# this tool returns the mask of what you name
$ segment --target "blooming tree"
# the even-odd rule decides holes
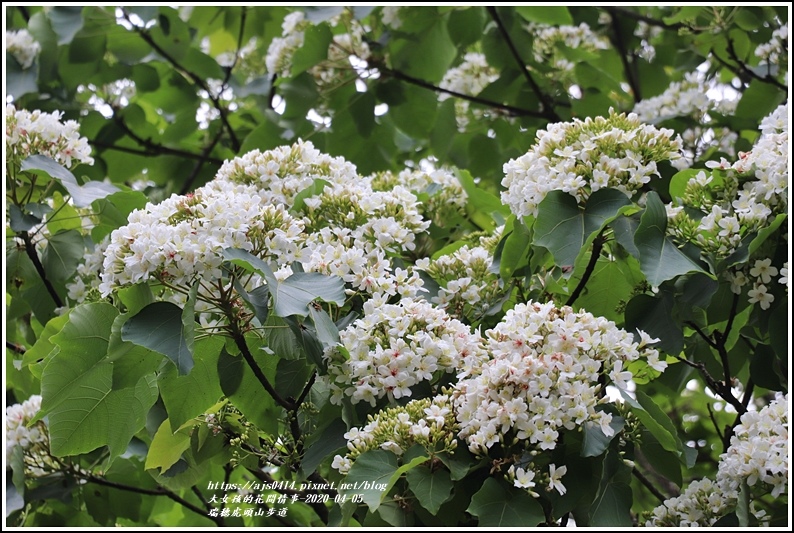
[[[191,7],[9,6],[6,13],[6,521],[14,526],[601,526],[783,526],[788,518],[788,186],[789,180],[788,7],[741,7]]]

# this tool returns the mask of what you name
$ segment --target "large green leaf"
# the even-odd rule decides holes
[[[293,57],[291,72],[293,76],[308,70],[320,62],[327,58],[329,46],[332,41],[333,36],[330,27],[325,23],[309,26],[304,32],[304,45],[296,51]]]
[[[638,399],[634,399],[627,393],[621,390],[621,394],[624,400],[630,407],[632,412],[640,421],[654,436],[665,450],[675,453],[679,457],[683,457],[683,445],[678,436],[675,427],[669,417],[663,410],[658,407],[652,399],[641,391],[637,390],[634,393]]]
[[[118,187],[108,183],[91,181],[82,186],[78,184],[76,179],[70,171],[49,157],[42,155],[34,155],[25,159],[21,165],[21,170],[45,175],[57,180],[63,185],[72,197],[75,207],[89,207],[93,201],[104,198],[119,191]]]
[[[657,193],[653,192],[647,194],[646,209],[641,218],[640,224],[635,234],[635,243],[640,255],[640,265],[650,284],[656,287],[665,281],[690,272],[705,272],[702,268],[677,248],[671,239],[666,236],[667,220],[666,210]]]
[[[49,17],[53,31],[58,35],[58,46],[72,42],[73,37],[83,28],[82,7],[68,6],[55,6],[49,13]]]
[[[440,469],[432,471],[426,466],[421,465],[408,472],[406,476],[409,487],[418,500],[419,504],[430,512],[435,516],[441,506],[452,497],[453,483],[450,477],[450,473],[445,469]]]
[[[241,356],[233,356],[224,348],[218,357],[217,370],[222,391],[248,420],[255,424],[260,430],[274,434],[278,431],[280,419],[283,415],[282,408],[276,405],[274,400],[264,389],[262,385]],[[259,359],[258,363],[260,368],[271,383],[276,381],[276,366],[277,360],[271,356],[268,360]]]
[[[35,93],[38,88],[37,78],[38,76],[38,65],[35,63],[27,69],[23,69],[16,58],[7,51],[5,55],[6,59],[5,65],[6,93],[18,99],[29,93]]]
[[[578,204],[576,199],[569,194],[561,191],[550,191],[539,205],[535,228],[534,244],[548,249],[552,254],[557,266],[571,266],[575,264],[577,257],[592,241],[598,231],[621,214],[621,209],[632,203],[621,191],[613,189],[600,189],[591,195],[583,210]]]
[[[499,225],[503,224],[510,215],[510,211],[508,207],[502,204],[501,200],[494,194],[477,186],[472,176],[468,171],[462,170],[456,170],[455,174],[461,184],[467,195],[467,204],[466,209],[473,222],[482,229],[487,231],[491,231]]]
[[[607,450],[611,441],[622,431],[625,422],[624,418],[617,416],[613,416],[609,425],[614,432],[613,436],[607,437],[598,425],[592,424],[586,424],[583,430],[584,437],[580,454],[583,457],[595,457],[599,456]]]
[[[339,483],[339,492],[345,495],[360,494],[363,500],[369,507],[371,511],[377,510],[385,496],[384,488],[388,485],[391,477],[398,469],[397,457],[393,453],[383,450],[370,450],[358,456],[343,482]]]
[[[662,290],[658,296],[652,296],[648,294],[639,294],[629,301],[625,310],[625,319],[626,329],[633,332],[640,330],[644,331],[654,338],[660,338],[659,343],[655,344],[656,348],[672,355],[680,354],[684,345],[684,337],[682,327],[674,314],[675,304],[673,296],[670,292]]]
[[[83,238],[77,230],[69,230],[60,232],[50,237],[42,257],[42,264],[49,280],[55,282],[64,282],[73,276],[79,264],[85,256],[85,246]]]
[[[467,511],[478,518],[478,527],[535,527],[546,519],[541,505],[525,491],[515,488],[496,478],[488,477],[482,487],[472,498]]]
[[[566,6],[547,6],[517,6],[515,9],[519,15],[529,22],[534,22],[549,25],[573,25],[573,20]]]
[[[178,462],[182,455],[190,446],[190,432],[192,428],[187,428],[181,429],[175,425],[176,432],[173,429],[170,421],[167,417],[162,423],[155,434],[147,454],[145,466],[146,469],[160,468],[162,474],[164,473],[176,463]]]
[[[111,305],[101,303],[78,306],[70,313],[68,322],[59,333],[50,339],[61,349],[47,364],[42,375],[42,409],[38,416],[48,416],[51,441],[51,452],[57,456],[72,455],[88,452],[102,446],[108,446],[111,460],[124,452],[132,436],[144,425],[146,414],[157,398],[157,390],[153,375],[142,376],[133,387],[114,389],[112,385],[113,364],[106,360],[109,337],[117,312]]]
[[[187,375],[193,367],[193,356],[191,348],[188,344],[188,340],[187,329],[183,323],[183,310],[171,302],[155,302],[148,305],[126,322],[122,328],[122,339],[150,349],[164,355],[176,365],[180,375]]]
[[[188,375],[180,376],[175,366],[170,365],[159,375],[158,382],[161,395],[172,424],[176,427],[180,427],[188,420],[202,413],[217,402],[223,393],[220,386],[217,366],[219,355],[223,345],[223,339],[219,337],[206,337],[195,344],[194,359],[194,366]]]
[[[630,469],[614,451],[608,451],[605,460],[599,493],[590,509],[590,526],[602,527],[632,526],[631,508],[632,504],[632,492],[630,484]]]
[[[329,276],[318,273],[296,272],[284,281],[277,280],[271,269],[264,261],[244,250],[230,248],[223,251],[224,258],[232,263],[242,267],[249,271],[258,273],[266,279],[270,293],[273,299],[275,314],[280,317],[286,317],[296,315],[305,317],[309,312],[308,307],[311,302],[317,299],[335,303],[340,306],[344,305],[345,300],[344,283],[341,278]]]

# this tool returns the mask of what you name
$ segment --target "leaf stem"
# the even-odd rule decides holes
[[[635,466],[632,470],[632,474],[640,481],[643,486],[647,489],[658,499],[660,503],[664,503],[667,498],[653,485],[651,481],[640,472]]]

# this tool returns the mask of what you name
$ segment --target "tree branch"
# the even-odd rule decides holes
[[[165,496],[193,512],[211,520],[219,526],[224,526],[225,522],[223,518],[219,516],[215,517],[211,516],[204,510],[186,500],[178,495],[163,487],[156,489],[144,489],[115,482],[90,474],[86,475],[78,473],[82,479],[92,483],[122,490],[146,495],[161,496]]]
[[[577,286],[566,302],[565,306],[572,306],[575,301],[577,300],[590,278],[594,270],[603,247],[605,240],[603,236],[606,228],[604,228],[594,240],[592,253],[582,277],[577,285]]]
[[[237,346],[246,362],[253,372],[256,377],[271,397],[282,407],[289,411],[296,410],[296,404],[282,397],[275,389],[256,362],[251,353],[246,343],[243,334],[237,331],[233,331],[232,336]]]
[[[34,245],[28,232],[20,232],[16,234],[24,243],[26,254],[32,262],[44,285],[57,307],[62,307],[64,304],[54,287],[47,277],[42,264],[39,258]]]
[[[732,39],[726,37],[727,43],[727,49],[730,57],[736,64],[735,66],[719,56],[713,48],[710,51],[717,61],[730,70],[740,76],[743,75],[751,79],[755,79],[765,83],[771,84],[784,91],[788,92],[788,87],[769,74],[765,76],[761,76],[749,68],[743,61],[739,59]]]
[[[553,122],[559,122],[562,120],[554,110],[553,103],[548,95],[543,92],[533,78],[515,46],[507,30],[497,12],[496,7],[492,6],[485,7],[496,23],[506,43],[526,80],[538,98],[541,104],[541,116]]]
[[[400,71],[383,66],[376,66],[379,71],[396,79],[439,93],[447,94],[451,96],[507,112],[508,116],[528,116],[538,118],[548,118],[544,113],[525,109],[474,96],[443,88],[423,80],[411,76]]]
[[[211,143],[202,150],[201,159],[198,160],[190,174],[178,194],[183,195],[190,191],[194,182],[204,165],[209,160],[209,155],[219,141],[222,136],[223,131],[219,130],[218,134],[214,138]]]
[[[661,504],[667,499],[635,466],[632,470],[632,474],[658,499]]]
[[[26,353],[26,349],[22,346],[14,343],[9,342],[11,341],[6,340],[5,343],[6,348],[16,353],[21,355]]]
[[[136,139],[132,134],[130,137],[140,144],[148,146],[146,149],[138,149],[106,143],[96,140],[88,140],[89,144],[95,147],[118,151],[131,154],[147,156],[170,155],[174,155],[190,159],[202,159],[202,154],[198,154],[168,147],[140,139]],[[220,159],[206,156],[205,161],[220,166],[224,161]]]
[[[131,22],[126,11],[122,8],[123,16],[130,24],[135,32],[156,52],[172,65],[176,69],[193,81],[195,85],[206,92],[213,105],[220,114],[220,118],[229,135],[232,144],[232,148],[235,153],[239,151],[241,145],[234,130],[231,126],[228,120],[228,110],[221,105],[219,96],[214,95],[204,79],[183,66],[157,43],[145,29],[139,27]]]
[[[641,102],[641,93],[634,66],[629,60],[629,53],[625,45],[621,31],[619,18],[615,16],[612,9],[607,6],[606,11],[611,15],[612,41],[620,55],[627,81],[632,91],[632,95],[635,103]]]
[[[685,29],[695,31],[687,25],[682,23],[678,23],[668,24],[663,21],[632,11],[626,8],[613,6],[606,9],[612,14],[614,13],[618,13],[625,17],[644,22],[649,25],[663,28],[667,30],[674,30]]]

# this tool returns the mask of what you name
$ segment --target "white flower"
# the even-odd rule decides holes
[[[549,486],[549,490],[553,489],[557,491],[561,495],[565,495],[567,488],[562,484],[561,479],[567,472],[567,466],[563,466],[557,469],[554,463],[549,465],[549,473],[550,477]]]
[[[762,260],[756,260],[753,267],[750,270],[750,275],[754,276],[764,283],[769,283],[772,277],[778,275],[778,268],[771,266],[771,259],[767,258]]]
[[[759,303],[762,310],[767,310],[774,300],[774,295],[768,293],[765,285],[756,282],[753,289],[748,291],[749,301],[750,304]]]
[[[21,29],[14,31],[6,31],[6,51],[12,55],[19,63],[22,69],[29,69],[41,51],[41,46],[26,29]]]

